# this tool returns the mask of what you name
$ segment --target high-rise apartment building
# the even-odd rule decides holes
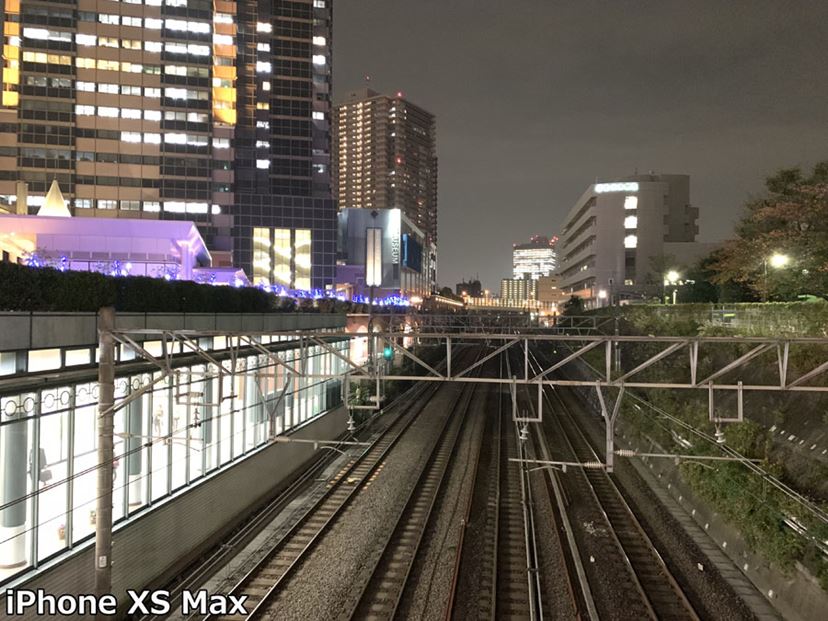
[[[437,206],[437,166],[435,116],[406,100],[401,92],[389,97],[367,89],[348,93],[344,102],[335,107],[333,117],[333,189],[339,208],[398,209],[419,229],[425,233],[427,250],[426,263],[432,283],[436,283]]]
[[[632,175],[618,180],[590,185],[566,217],[559,244],[560,259],[560,289],[567,295],[574,294],[583,298],[590,307],[622,298],[640,298],[660,292],[663,274],[654,273],[654,259],[669,257],[686,264],[692,262],[693,258],[710,250],[710,245],[696,243],[698,208],[690,204],[690,180],[688,175],[663,174]]]
[[[335,209],[330,186],[331,0],[276,0],[272,2],[184,0],[8,0],[4,3],[0,122],[0,204],[14,212],[17,193],[27,184],[29,209],[36,211],[53,179],[57,180],[75,216],[184,219],[196,221],[216,260],[241,265],[255,282],[295,288],[323,287],[333,282],[336,244]]]
[[[557,236],[551,239],[544,236],[531,236],[529,243],[513,244],[513,279],[524,279],[536,280],[542,276],[549,276],[554,273],[557,263],[555,247]]]

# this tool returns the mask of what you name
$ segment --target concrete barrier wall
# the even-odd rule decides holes
[[[227,314],[177,313],[119,313],[116,317],[116,327],[122,329],[158,329],[175,330],[182,329],[226,331],[246,330],[256,332],[344,327],[346,315],[317,313]],[[0,317],[0,351],[7,351],[67,347],[94,346],[97,342],[97,315],[93,313],[47,313],[1,312]]]
[[[255,454],[229,466],[223,471],[142,515],[117,527],[113,535],[112,571],[113,591],[120,603],[128,602],[126,590],[161,586],[177,575],[181,570],[204,553],[249,514],[250,510],[270,497],[275,496],[314,455],[312,445],[301,443],[279,443],[267,447]],[[16,588],[41,588],[54,595],[94,593],[94,541],[84,549]],[[347,411],[341,407],[320,416],[290,435],[297,438],[333,439],[344,431],[347,423]],[[21,618],[36,618],[32,615]]]

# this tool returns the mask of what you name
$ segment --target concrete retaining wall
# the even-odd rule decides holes
[[[346,315],[317,313],[223,314],[188,313],[118,313],[116,317],[116,327],[122,329],[159,329],[172,330],[185,329],[218,331],[223,330],[260,332],[344,327]],[[93,346],[98,342],[96,313],[2,312],[0,316],[0,351],[7,351],[65,347]]]

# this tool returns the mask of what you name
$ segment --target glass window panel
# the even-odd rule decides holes
[[[5,506],[0,511],[0,558],[4,567],[0,569],[0,579],[13,575],[26,568],[31,562],[31,534],[34,521],[32,513],[32,501],[29,495],[35,487],[31,460],[33,456],[33,417],[25,418],[34,412],[34,395],[25,394],[16,396],[0,398],[0,410],[4,424],[0,428],[0,466],[3,472],[15,473],[0,480],[0,505]]]
[[[311,289],[311,266],[312,262],[311,253],[311,229],[297,229],[295,232],[295,240],[294,244],[295,250],[295,289]]]
[[[38,559],[44,559],[58,552],[67,546],[66,518],[69,468],[69,428],[70,405],[72,389],[67,387],[41,391],[41,409],[37,473],[38,487]]]
[[[89,383],[76,386],[76,404],[74,420],[74,429],[72,497],[72,542],[76,543],[94,532],[96,522],[97,458],[97,420],[96,413],[98,390],[96,384]]]
[[[153,500],[160,498],[167,494],[169,488],[168,473],[170,444],[168,435],[170,431],[169,393],[168,380],[157,384],[158,388],[152,392],[152,438],[151,461],[151,487]]]

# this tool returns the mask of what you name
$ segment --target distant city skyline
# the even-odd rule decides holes
[[[372,89],[384,92],[403,91],[407,97],[436,115],[440,138],[439,231],[438,281],[450,287],[470,274],[479,274],[485,288],[496,289],[510,261],[511,243],[541,231],[558,234],[565,215],[587,186],[596,181],[647,172],[689,174],[693,180],[693,201],[700,209],[700,241],[715,241],[729,235],[746,199],[763,192],[763,178],[781,167],[809,166],[828,155],[828,82],[813,78],[826,72],[824,46],[828,4],[807,1],[793,8],[758,0],[746,11],[743,4],[707,1],[654,3],[645,11],[633,12],[619,2],[588,6],[574,0],[546,3],[515,0],[505,11],[503,3],[475,1],[337,0],[335,7],[334,98],[362,85],[368,73]]]

